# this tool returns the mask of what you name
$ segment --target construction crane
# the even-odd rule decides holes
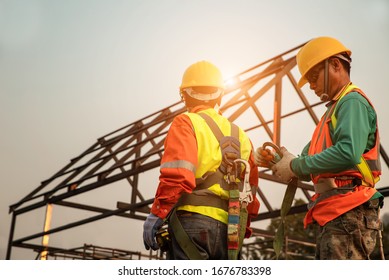
[[[71,159],[69,163],[17,202],[11,205],[9,211],[12,215],[6,259],[11,259],[13,247],[35,250],[42,260],[50,256],[71,255],[75,258],[94,259],[100,254],[88,253],[92,245],[85,245],[70,249],[50,246],[50,236],[77,227],[88,224],[93,229],[91,223],[104,219],[115,217],[140,220],[145,220],[154,197],[141,182],[142,176],[150,177],[151,171],[159,167],[163,151],[164,140],[173,118],[186,110],[180,101],[101,137],[92,145],[79,155]],[[298,86],[294,76],[296,69],[296,54],[303,44],[267,60],[229,79],[221,110],[230,121],[236,122],[247,131],[251,139],[259,139],[263,142],[270,141],[278,145],[290,146],[288,137],[280,137],[288,127],[282,126],[283,122],[290,118],[303,114],[306,122],[310,120],[313,129],[319,120],[316,108],[321,102],[316,103],[309,100]],[[280,216],[281,197],[275,204],[268,199],[273,193],[266,193],[264,188],[259,187],[257,195],[261,203],[261,212],[253,222]],[[99,206],[90,201],[90,193],[103,189],[114,190],[117,185],[124,186],[120,196],[114,203],[115,207],[108,208]],[[15,238],[15,232],[23,221],[16,220],[26,215],[43,215],[42,230]],[[53,227],[52,211],[55,206],[56,212],[69,208],[82,213],[94,213],[90,216],[75,214],[77,220]],[[130,259],[135,255],[137,259],[142,257],[138,254],[128,250],[115,249],[110,250],[104,247],[104,258],[118,259],[118,252]],[[268,181],[285,187],[269,170],[260,170],[261,187]],[[299,187],[306,203],[313,193],[313,186],[299,181]],[[306,205],[292,207],[289,214],[306,212]],[[254,227],[254,233],[260,236],[271,236],[266,230]],[[381,145],[381,155],[385,164],[389,166],[388,156]],[[379,189],[385,196],[389,195],[389,187]],[[115,199],[114,195],[105,198],[106,200]],[[102,252],[102,247],[97,246],[98,252]],[[283,106],[285,99],[289,106]],[[291,109],[291,102],[296,105]],[[158,182],[156,176],[153,182]],[[128,200],[122,199],[129,196]]]

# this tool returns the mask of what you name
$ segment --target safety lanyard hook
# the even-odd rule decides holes
[[[235,169],[237,170],[238,169],[237,166],[238,164],[243,163],[245,166],[245,174],[243,184],[243,188],[240,192],[240,195],[239,200],[242,202],[250,203],[253,201],[253,197],[249,180],[250,172],[250,165],[248,162],[248,161],[241,159],[237,159],[233,161],[236,167]]]

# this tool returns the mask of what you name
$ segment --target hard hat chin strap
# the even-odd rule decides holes
[[[220,96],[217,98],[212,100],[208,100],[204,101],[205,100],[199,100],[192,97],[188,94],[184,92],[179,95],[181,95],[181,99],[184,103],[188,110],[189,111],[191,111],[191,109],[197,106],[204,105],[211,107],[218,111],[220,107],[219,107],[221,103],[221,96]]]
[[[328,91],[329,89],[329,72],[328,74],[329,66],[329,60],[328,57],[325,61],[324,72],[324,90],[322,94],[320,96],[320,100],[324,102],[327,101],[328,101],[329,97]]]

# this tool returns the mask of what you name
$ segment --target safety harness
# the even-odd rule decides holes
[[[236,260],[243,243],[248,216],[247,205],[254,200],[249,183],[250,164],[245,160],[241,159],[239,136],[239,129],[235,124],[231,123],[231,136],[225,136],[216,123],[211,117],[204,113],[197,113],[204,119],[218,141],[221,149],[222,156],[222,160],[220,165],[216,172],[208,172],[201,178],[196,180],[196,187],[193,193],[197,195],[192,195],[187,193],[182,196],[169,214],[169,225],[172,229],[180,246],[189,259],[203,259],[203,257],[191,240],[183,228],[177,216],[176,210],[178,206],[185,205],[210,206],[223,209],[228,212],[228,234],[227,238],[228,250],[228,258],[232,260]],[[224,190],[229,191],[229,200],[222,199],[207,189],[218,182]],[[243,182],[239,180],[242,170],[242,164],[245,164],[245,176]]]
[[[310,201],[308,205],[308,209],[310,209],[316,205],[321,201],[330,197],[334,195],[344,194],[348,192],[353,190],[357,186],[362,185],[368,187],[374,188],[376,183],[379,181],[380,177],[374,175],[371,169],[370,164],[376,165],[371,161],[367,161],[362,154],[360,159],[360,163],[356,165],[357,170],[358,170],[362,177],[361,179],[359,178],[344,176],[337,177],[337,179],[342,179],[352,181],[348,184],[322,193],[315,201]],[[344,97],[349,93],[353,91],[357,92],[366,98],[362,91],[355,85],[349,83],[344,89],[340,95],[338,99],[331,109],[329,113],[331,123],[335,131],[337,124],[336,114],[335,113],[337,109],[340,100]]]
[[[370,187],[375,187],[375,184],[379,181],[380,177],[374,177],[374,176],[369,165],[363,156],[361,156],[359,165],[357,163],[357,167],[362,176],[362,181],[363,185]],[[333,126],[334,130],[336,128],[337,124],[337,120],[335,116],[335,113],[340,99],[342,99],[345,95],[349,93],[353,90],[355,90],[364,96],[364,95],[359,89],[356,85],[349,84],[348,86],[341,95],[335,105],[335,107],[331,116],[331,122]]]

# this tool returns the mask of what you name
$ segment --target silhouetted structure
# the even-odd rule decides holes
[[[144,220],[149,212],[149,206],[154,199],[144,195],[145,188],[139,184],[141,174],[147,176],[149,170],[158,168],[163,151],[163,143],[172,119],[177,115],[185,111],[183,104],[178,102],[128,125],[103,136],[83,153],[73,159],[63,168],[42,183],[30,193],[10,207],[12,218],[6,259],[11,259],[12,248],[17,247],[35,250],[42,259],[63,257],[87,259],[99,259],[96,253],[90,253],[87,246],[72,249],[56,248],[49,245],[48,237],[59,232],[110,217]],[[296,64],[295,56],[301,45],[253,67],[231,78],[221,110],[230,120],[238,122],[249,134],[252,139],[260,135],[261,142],[271,141],[278,145],[281,145],[281,120],[300,114],[305,114],[306,118],[312,120],[312,129],[319,119],[314,109],[320,103],[311,103],[298,86],[293,74]],[[123,201],[123,196],[115,202],[117,208],[109,209],[92,204],[85,194],[103,188],[113,188],[118,182],[127,182],[131,188],[129,192],[126,183],[126,194],[130,193],[129,201]],[[44,215],[44,223],[41,231],[18,238],[14,237],[17,226],[17,218],[25,214],[36,215]],[[83,212],[94,213],[95,215],[81,218],[74,222],[67,223],[61,226],[51,227],[51,214],[54,206],[62,209],[67,208]],[[259,188],[257,195],[261,203],[261,212],[255,221],[278,217],[281,201],[275,206],[270,203],[262,188]],[[136,255],[140,258],[140,253],[122,250],[108,249],[109,253],[98,254],[110,259],[124,258],[131,259]],[[267,170],[261,170],[260,175],[262,187],[265,180],[280,184],[279,180]],[[314,188],[311,184],[300,183],[299,188],[308,201]],[[296,109],[285,113],[285,109],[291,109],[292,104],[282,107],[282,99],[286,96],[295,103]],[[290,213],[300,213],[306,211],[306,205],[291,208]],[[381,145],[381,154],[385,164],[389,166],[388,157]],[[272,234],[260,229],[255,229],[254,233],[259,236]],[[287,139],[282,141],[284,146],[290,146]],[[389,194],[387,189],[382,189],[385,196]],[[159,258],[150,254],[149,258]],[[88,201],[81,204],[80,199]],[[95,248],[103,248],[90,245]]]

